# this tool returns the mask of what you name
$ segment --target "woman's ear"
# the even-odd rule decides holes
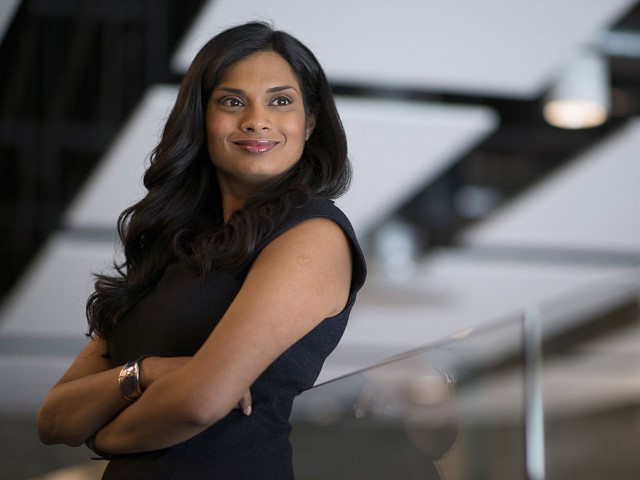
[[[310,137],[313,132],[314,129],[316,124],[316,118],[315,114],[310,114],[312,115],[307,115],[306,119],[305,132],[305,141],[307,141]]]

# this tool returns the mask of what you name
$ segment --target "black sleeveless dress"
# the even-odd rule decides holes
[[[347,305],[340,314],[326,319],[281,355],[251,386],[253,404],[252,413],[248,418],[236,408],[226,417],[198,435],[171,448],[139,454],[119,455],[109,463],[102,479],[110,480],[178,480],[195,479],[254,480],[293,480],[289,417],[294,397],[313,385],[327,356],[334,350],[343,333],[357,293],[366,277],[365,261],[348,218],[330,200],[315,198],[308,204],[294,209],[280,226],[260,244],[245,267],[234,271],[213,271],[203,283],[194,278],[178,264],[170,265],[156,287],[116,325],[110,352],[113,367],[144,355],[175,356],[193,355],[208,337],[238,292],[253,261],[261,250],[276,237],[302,221],[318,217],[330,219],[342,228],[350,240],[353,260],[352,284]]]

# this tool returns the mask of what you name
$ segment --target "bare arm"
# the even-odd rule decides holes
[[[74,446],[80,445],[91,435],[108,422],[129,405],[120,395],[118,379],[120,367],[111,368],[108,360],[102,356],[106,349],[103,342],[98,339],[91,339],[65,373],[49,392],[39,410],[37,416],[37,427],[40,440],[47,444],[62,443]],[[186,363],[188,357],[165,358],[151,357],[144,361],[142,372],[142,387],[146,388],[158,378]]]
[[[96,444],[100,450],[111,453],[127,453],[152,450],[174,445],[194,436],[227,415],[242,395],[262,372],[282,353],[324,319],[340,312],[348,300],[351,277],[351,260],[348,242],[340,227],[327,219],[316,219],[306,221],[286,232],[268,245],[255,261],[239,293],[216,328],[199,351],[188,363],[158,380],[133,404],[97,433]]]
[[[108,360],[101,355],[106,351],[103,342],[91,339],[69,368],[48,393],[37,414],[37,428],[41,441],[48,444],[63,443],[74,446],[81,445],[86,438],[111,419],[127,406],[127,402],[121,398],[118,386],[119,369],[110,367]]]

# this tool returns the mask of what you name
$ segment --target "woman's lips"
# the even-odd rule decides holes
[[[280,142],[268,140],[241,140],[239,141],[234,141],[233,143],[243,150],[250,153],[264,153],[274,148]]]

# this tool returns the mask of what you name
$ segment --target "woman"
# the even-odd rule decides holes
[[[346,191],[350,177],[346,140],[325,75],[312,53],[292,36],[259,23],[250,23],[221,32],[203,47],[188,70],[144,180],[148,195],[120,215],[119,228],[126,258],[112,276],[100,275],[87,305],[91,340],[46,398],[36,418],[42,442],[79,445],[86,441],[96,452],[111,459],[103,479],[293,478],[288,420],[294,396],[313,384],[325,359],[340,340],[357,293],[365,278],[365,262],[350,224],[330,200]]]

